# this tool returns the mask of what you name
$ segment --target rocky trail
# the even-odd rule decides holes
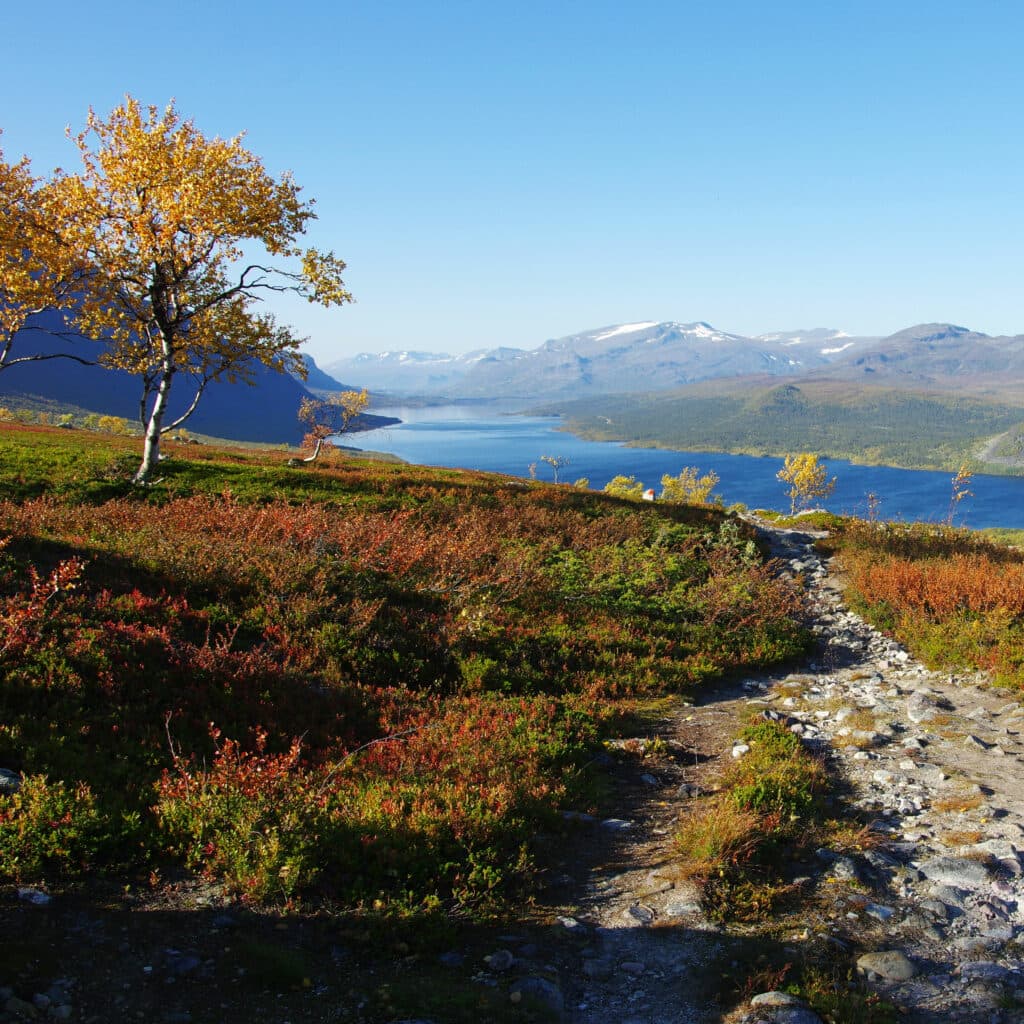
[[[632,806],[627,817],[592,824],[606,851],[603,859],[580,870],[581,895],[560,919],[577,937],[578,959],[564,968],[565,1018],[575,1024],[686,1024],[722,1019],[712,997],[717,983],[735,967],[728,959],[730,932],[703,917],[695,886],[673,871],[672,827],[694,795],[714,787],[719,766],[741,753],[731,742],[754,708],[784,723],[829,760],[830,772],[844,782],[849,803],[863,812],[882,841],[851,857],[820,850],[815,863],[801,866],[801,926],[785,937],[794,946],[821,936],[910,1021],[980,1021],[1002,1024],[1024,1020],[1024,708],[1019,701],[976,684],[981,681],[929,671],[843,606],[835,576],[813,550],[814,534],[764,528],[775,554],[805,583],[818,650],[802,672],[747,678],[735,689],[705,696],[698,706],[682,708],[661,724],[660,741],[671,756],[661,758],[659,771],[643,771],[643,761],[623,787]],[[758,992],[730,1020],[813,1024],[821,1019],[793,996]],[[637,751],[651,736],[621,742],[624,751]]]
[[[878,840],[847,856],[819,850],[809,863],[791,865],[801,898],[773,940],[798,959],[802,943],[824,943],[913,1023],[961,1021],[1007,1024],[1024,1021],[1024,708],[1019,701],[980,685],[980,680],[931,672],[844,607],[832,565],[814,552],[815,534],[760,526],[786,572],[803,580],[817,650],[798,673],[751,676],[699,697],[699,704],[669,707],[655,729],[617,741],[601,757],[615,817],[600,820],[569,812],[570,837],[548,837],[553,871],[533,917],[513,934],[480,933],[462,946],[429,954],[431,974],[415,975],[427,962],[413,957],[367,966],[350,938],[329,922],[249,916],[215,891],[169,893],[166,906],[144,895],[111,896],[109,909],[27,891],[4,899],[2,926],[10,950],[24,955],[28,973],[0,968],[0,1020],[142,1020],[165,1024],[391,1020],[396,1024],[445,1024],[438,998],[414,999],[418,1015],[364,1004],[354,992],[395,984],[440,986],[445,975],[488,988],[499,1000],[541,1006],[565,1024],[706,1024],[723,1020],[723,1006],[748,989],[728,1021],[820,1024],[819,1016],[793,996],[749,986],[753,960],[736,950],[761,940],[740,926],[723,926],[705,917],[696,885],[680,873],[673,838],[681,815],[716,785],[721,769],[744,752],[732,742],[753,711],[777,719],[823,756]],[[254,971],[254,951],[274,958]],[[256,974],[280,973],[280,983]]]

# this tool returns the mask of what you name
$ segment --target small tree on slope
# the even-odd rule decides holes
[[[331,446],[330,437],[346,433],[354,419],[364,412],[369,403],[368,391],[349,390],[332,395],[328,398],[304,398],[299,405],[298,418],[309,429],[302,446],[313,449],[302,461],[308,463],[315,461],[323,449]]]
[[[836,483],[836,478],[828,479],[826,469],[817,456],[809,452],[796,455],[787,455],[783,468],[777,473],[777,478],[790,486],[786,493],[791,501],[791,514],[800,509],[809,508],[814,501],[826,498],[833,493]]]

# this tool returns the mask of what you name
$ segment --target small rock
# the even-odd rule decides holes
[[[38,889],[25,887],[17,889],[17,894],[19,899],[37,906],[44,906],[48,904],[52,901],[52,897]]]
[[[536,999],[555,1013],[562,1013],[564,1009],[564,997],[558,985],[544,978],[536,977],[527,977],[515,982],[510,990],[510,995],[519,994],[520,998],[526,996]]]
[[[634,976],[639,976],[645,972],[645,965],[638,961],[625,961],[620,964],[620,969],[625,973]]]
[[[634,826],[633,822],[624,819],[610,818],[600,822],[601,827],[606,830],[616,832],[630,829]]]
[[[750,1003],[753,1006],[801,1006],[806,1005],[798,998],[788,993],[773,990],[757,994],[751,998]]]
[[[867,904],[863,911],[869,916],[883,923],[888,922],[894,915],[895,911],[890,907],[877,904]]]
[[[914,977],[918,972],[917,968],[903,952],[896,950],[874,952],[862,955],[857,961],[857,968],[866,973],[874,974],[883,979],[891,981],[904,981]]]
[[[972,848],[985,854],[989,854],[1000,860],[1013,860],[1019,858],[1019,851],[1015,844],[1007,840],[995,838],[977,844]]]
[[[514,956],[510,951],[503,949],[499,949],[483,959],[491,971],[502,972],[509,970],[514,965]]]
[[[0,768],[0,795],[11,795],[18,792],[21,786],[21,777],[19,773],[4,768]]]
[[[703,911],[699,900],[694,897],[679,896],[668,901],[665,906],[664,911],[667,916],[672,918],[693,917],[703,917]]]
[[[834,860],[829,869],[828,873],[830,877],[841,880],[860,881],[860,874],[854,861],[849,856],[839,856]]]
[[[628,910],[629,915],[645,925],[651,924],[655,920],[656,914],[652,908],[643,904],[635,903],[630,906]]]
[[[920,871],[928,880],[962,888],[975,889],[987,883],[989,879],[989,874],[984,864],[976,860],[961,857],[935,856],[917,865]]]
[[[937,920],[949,920],[952,912],[950,907],[938,899],[927,899],[920,902],[920,907]]]
[[[1011,973],[1006,967],[990,961],[976,961],[962,964],[959,971],[961,979],[968,982],[978,981],[989,982],[1001,982],[1007,979]]]
[[[731,750],[731,755],[734,759],[738,759],[742,757],[750,751],[749,745],[741,743],[733,746]]]
[[[934,718],[940,713],[940,709],[934,697],[923,691],[916,691],[907,699],[907,717],[915,724],[926,722]]]

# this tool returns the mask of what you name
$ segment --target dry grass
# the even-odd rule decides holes
[[[947,833],[939,837],[941,842],[945,845],[951,847],[972,846],[982,841],[985,837],[985,832],[978,830],[960,830]]]
[[[758,844],[761,832],[759,816],[752,811],[740,808],[730,799],[716,798],[698,803],[682,821],[676,837],[676,846],[682,859],[677,867],[680,877],[706,878],[724,864],[735,865],[749,859]]]
[[[952,812],[961,813],[978,808],[984,803],[984,798],[981,794],[973,793],[954,794],[932,801],[932,809],[941,813]]]

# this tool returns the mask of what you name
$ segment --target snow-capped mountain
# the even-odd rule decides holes
[[[547,341],[535,349],[498,348],[457,355],[407,351],[360,355],[325,367],[333,375],[355,380],[377,392],[464,397],[528,397],[658,390],[708,378],[754,374],[797,375],[826,364],[832,356],[853,344],[842,332],[823,329],[750,338],[718,329],[705,322],[641,321],[605,326]]]
[[[991,336],[949,323],[926,323],[907,328],[863,348],[844,354],[835,367],[833,375],[848,379],[871,380],[889,385],[945,387],[973,384],[1002,388],[1024,385],[1024,335],[1008,336]]]
[[[864,337],[852,337],[844,331],[827,328],[814,328],[757,335],[753,340],[769,344],[776,344],[784,347],[816,350],[822,356],[833,357],[855,348],[862,347],[880,339]]]
[[[530,399],[666,390],[713,378],[753,376],[798,377],[810,374],[935,386],[969,377],[1015,376],[1024,383],[1024,336],[994,338],[951,324],[922,324],[883,338],[853,336],[832,328],[781,331],[749,337],[720,330],[705,322],[639,321],[601,327],[546,341],[535,349],[493,348],[457,356],[411,351],[366,355],[329,364],[328,372],[380,392],[461,398],[508,397]]]

